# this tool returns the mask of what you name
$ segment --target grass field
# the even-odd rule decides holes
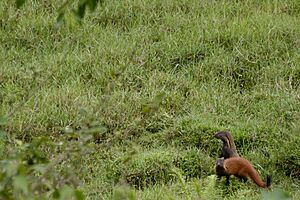
[[[65,21],[59,29],[54,26],[60,1],[46,1],[27,1],[21,9],[17,10],[13,1],[0,2],[0,117],[0,128],[5,134],[0,143],[0,153],[3,163],[16,163],[6,166],[10,170],[1,173],[9,178],[0,180],[9,186],[0,189],[15,198],[28,199],[35,195],[57,198],[55,191],[61,191],[59,198],[63,199],[71,190],[68,186],[81,190],[86,199],[199,199],[203,200],[220,199],[273,199],[283,199],[284,191],[292,199],[300,199],[300,2],[295,0],[283,1],[254,1],[166,0],[116,0],[106,1],[92,13],[88,12],[80,25],[68,9]],[[214,173],[214,163],[222,144],[212,136],[219,130],[229,130],[234,137],[239,154],[250,160],[264,179],[268,173],[273,175],[273,191],[260,189],[250,181],[245,184],[233,178],[230,187],[225,187],[225,181],[216,184]]]

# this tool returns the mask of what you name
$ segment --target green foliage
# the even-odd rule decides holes
[[[78,1],[77,5],[77,9],[72,8],[74,4],[75,1],[73,0],[66,0],[64,4],[58,9],[59,14],[56,21],[56,27],[60,27],[61,26],[64,19],[65,15],[67,12],[67,10],[71,8],[73,13],[75,16],[79,21],[83,19],[86,13],[87,8],[89,8],[90,11],[95,11],[99,3],[103,3],[103,0],[82,0]]]
[[[101,0],[80,0],[79,2],[78,0],[77,10],[73,9],[73,12],[78,19],[82,19],[85,15],[86,10],[87,6],[91,11],[94,11],[97,7],[98,3],[103,3],[103,1]],[[58,18],[57,19],[57,23],[59,26],[62,21],[67,8],[72,6],[73,3],[74,5],[75,0],[66,0],[58,10],[59,14]],[[16,0],[16,7],[19,8],[25,3],[25,0]]]
[[[68,161],[68,155],[73,154],[74,149],[69,145],[64,145],[61,143],[55,143],[44,137],[39,137],[34,139],[29,143],[24,143],[19,140],[15,140],[15,146],[10,146],[6,149],[9,154],[1,160],[0,164],[1,166],[1,176],[0,183],[1,181],[0,196],[4,199],[47,199],[51,197],[55,199],[65,199],[74,198],[78,200],[85,199],[81,191],[76,189],[79,184],[78,178],[71,172],[72,168],[67,166],[63,171],[59,169],[61,164]],[[45,152],[56,152],[56,156],[50,156],[52,155]],[[62,149],[65,153],[59,153]],[[82,153],[77,151],[77,154]]]

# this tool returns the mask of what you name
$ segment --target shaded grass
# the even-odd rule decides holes
[[[212,136],[217,130],[229,130],[233,133],[239,153],[249,159],[264,177],[268,173],[274,174],[274,187],[282,188],[297,197],[299,177],[299,164],[298,133],[300,98],[299,38],[300,30],[298,25],[300,4],[294,1],[285,2],[255,1],[232,2],[220,1],[137,1],[133,0],[107,1],[79,25],[68,12],[65,25],[55,30],[54,23],[59,2],[53,1],[46,2],[27,2],[23,9],[17,11],[11,2],[1,2],[0,58],[3,64],[0,70],[0,113],[8,115],[10,123],[5,128],[11,137],[28,141],[37,136],[44,135],[54,140],[70,141],[64,130],[69,127],[75,130],[92,130],[96,152],[89,154],[79,168],[86,170],[83,174],[81,170],[75,171],[83,181],[82,189],[89,198],[105,197],[113,198],[117,187],[125,181],[131,186],[129,193],[143,199],[192,199],[204,196],[228,199],[241,199],[243,195],[253,199],[261,198],[252,184],[244,185],[236,182],[232,189],[222,194],[225,189],[217,187],[204,194],[205,187],[195,185],[206,180],[206,176],[213,174],[213,161],[218,153],[220,145]],[[175,168],[186,182],[182,183],[180,177],[174,175]]]

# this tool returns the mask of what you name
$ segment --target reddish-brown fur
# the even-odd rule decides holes
[[[264,188],[272,186],[271,185],[271,178],[269,175],[267,178],[267,183],[264,182],[259,176],[257,172],[253,167],[249,161],[243,158],[239,157],[233,157],[226,159],[218,158],[216,164],[216,171],[219,178],[222,176],[226,176],[227,180],[226,181],[227,185],[229,185],[229,176],[233,175],[242,179],[245,181],[247,180],[247,177],[249,177],[259,186]]]

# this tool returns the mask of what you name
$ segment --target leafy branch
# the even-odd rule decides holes
[[[96,9],[98,5],[103,3],[103,0],[79,0],[77,4],[77,8],[71,8],[73,13],[78,20],[79,20],[83,19],[86,13],[87,7],[92,13]],[[59,25],[62,24],[66,10],[71,7],[75,1],[76,0],[66,0],[58,10],[58,16],[56,21],[58,26]],[[22,7],[25,3],[25,0],[16,0],[16,6],[18,9]]]

